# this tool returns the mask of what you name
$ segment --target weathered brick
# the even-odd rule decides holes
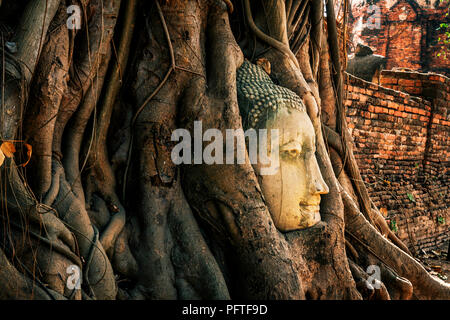
[[[438,214],[443,215],[450,221],[449,209],[442,200],[435,197],[436,192],[429,189],[425,190],[422,182],[417,179],[419,173],[434,176],[441,174],[450,167],[450,122],[447,118],[450,103],[440,97],[430,101],[396,92],[379,86],[373,93],[372,97],[368,96],[364,103],[360,101],[354,101],[351,108],[347,108],[347,116],[355,145],[354,154],[360,168],[362,177],[366,183],[372,199],[377,206],[388,207],[390,217],[395,218],[398,222],[399,231],[397,235],[409,245],[424,246],[431,249],[437,242],[442,243],[448,239],[448,225],[437,225],[436,218]],[[398,72],[390,72],[390,76],[400,75],[408,80],[418,79],[414,73]],[[392,182],[389,184],[381,184],[374,176],[382,177]],[[430,153],[425,157],[425,148],[428,138],[431,145]],[[412,203],[405,194],[412,193],[417,201]],[[429,81],[427,77],[420,75],[420,81],[424,84]],[[410,242],[407,224],[415,238]],[[433,119],[430,119],[431,105],[435,105]],[[437,182],[433,182],[430,187],[443,186]],[[443,194],[448,194],[449,186],[443,191]],[[427,135],[428,127],[431,132]]]

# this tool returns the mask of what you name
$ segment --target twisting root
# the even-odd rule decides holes
[[[62,167],[58,167],[54,169],[56,170],[52,176],[52,182],[50,188],[44,198],[43,203],[46,205],[51,206],[55,200],[59,192],[60,186],[60,177],[63,172],[64,169]]]
[[[232,0],[209,0],[209,3],[214,6],[218,7],[222,9],[223,4],[225,3],[228,10],[229,14],[232,14],[234,10],[234,7],[231,1]]]
[[[228,8],[228,12],[231,14],[233,13],[234,9],[234,7],[231,1],[232,0],[221,0],[225,2]]]
[[[256,25],[253,19],[251,11],[250,2],[249,0],[245,0],[244,5],[245,3],[245,8],[246,18],[252,32],[259,38],[271,46],[277,49],[281,52],[287,55],[299,69],[299,64],[295,56],[290,49],[288,45],[277,40],[261,31]]]
[[[385,285],[381,282],[377,280],[373,281],[376,282],[373,284],[368,281],[369,275],[359,266],[356,263],[349,259],[349,266],[353,277],[354,277],[358,290],[362,295],[365,300],[391,300],[389,293]]]
[[[360,194],[365,194],[364,199],[368,198],[368,203],[371,205],[371,216],[365,215],[365,216],[382,234],[387,236],[392,242],[408,254],[412,256],[406,245],[391,231],[385,220],[381,214],[375,206],[369,197],[367,190],[362,180],[362,178],[357,167],[351,158],[345,164],[345,170],[350,176],[354,184],[360,185]],[[333,130],[327,126],[323,124],[323,131],[325,135],[327,140],[332,148],[336,150],[343,159],[345,150],[342,146],[342,141],[338,133]],[[359,200],[362,201],[367,201],[367,200]]]
[[[351,234],[353,239],[358,239],[358,242],[363,246],[379,260],[391,268],[402,277],[408,279],[413,286],[414,290],[413,295],[419,299],[450,299],[450,285],[437,278],[433,278],[416,260],[386,239],[369,223],[361,213],[351,198],[344,189],[341,193],[345,208],[345,226],[347,234]]]
[[[106,252],[113,248],[116,240],[125,225],[126,219],[125,209],[121,204],[115,190],[115,176],[108,158],[106,144],[108,129],[115,101],[120,89],[121,83],[121,69],[124,70],[127,64],[134,27],[137,2],[136,0],[129,0],[126,5],[124,21],[120,38],[120,43],[117,55],[117,62],[113,67],[110,78],[108,79],[105,94],[101,104],[101,110],[99,115],[97,140],[95,144],[95,152],[89,157],[94,166],[92,170],[92,178],[97,191],[102,195],[110,210],[113,214],[108,224],[100,236],[100,240]]]

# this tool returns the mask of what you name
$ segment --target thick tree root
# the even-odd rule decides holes
[[[52,154],[52,140],[53,132],[59,108],[63,93],[66,89],[66,77],[69,67],[69,37],[67,28],[58,27],[66,22],[67,16],[65,5],[60,5],[58,12],[50,27],[56,29],[56,32],[49,34],[47,38],[42,40],[43,45],[42,56],[36,69],[35,74],[36,79],[33,83],[30,94],[38,99],[31,99],[27,107],[25,117],[34,119],[34,121],[24,123],[25,135],[27,142],[33,147],[33,156],[30,163],[32,181],[34,181],[33,190],[38,198],[42,198],[47,192],[51,186],[52,178],[51,158]]]
[[[83,1],[83,26],[87,32],[71,32],[66,29],[65,1],[28,1],[15,36],[19,51],[15,56],[4,51],[4,87],[2,91],[1,140],[22,140],[22,126],[35,154],[26,170],[15,167],[13,159],[7,159],[1,168],[2,219],[0,261],[0,298],[75,299],[212,299],[246,298],[259,299],[450,299],[450,286],[429,275],[388,227],[383,217],[370,200],[353,155],[342,103],[342,81],[333,0],[327,2],[328,36],[323,29],[323,2],[302,0],[261,0],[252,9],[249,0],[234,8],[233,2],[220,0],[147,2],[112,0]],[[192,135],[194,121],[201,120],[203,129],[242,129],[242,123],[236,97],[236,70],[244,60],[245,56],[263,58],[270,64],[273,81],[292,90],[302,98],[315,129],[317,146],[316,157],[330,193],[321,197],[321,223],[304,230],[282,233],[275,228],[251,163],[235,165],[201,164],[177,166],[171,160],[171,134],[177,128],[186,128]],[[81,290],[68,289],[68,266],[81,268],[83,281]],[[118,52],[111,44],[121,3],[123,7]],[[381,279],[374,280],[369,266],[379,266]],[[143,28],[136,28],[136,45],[131,46],[134,22]],[[137,53],[127,68],[130,47]],[[233,35],[227,10],[233,14]],[[236,37],[241,39],[242,49],[236,44]],[[130,80],[130,86],[121,86],[126,79]],[[128,137],[116,137],[127,131]],[[30,186],[24,174],[27,169]],[[118,197],[118,189],[126,190]]]
[[[0,281],[2,290],[0,290],[0,299],[5,300],[5,299],[9,300],[13,299],[24,300],[34,299],[43,300],[65,300],[64,296],[51,289],[36,284],[36,282],[28,278],[11,265],[7,258],[4,254],[2,250],[0,250]]]
[[[390,296],[384,284],[380,280],[375,280],[374,283],[372,281],[368,280],[369,276],[361,267],[351,260],[349,258],[349,263],[350,269],[355,280],[357,288],[362,295],[365,300],[390,300]]]
[[[81,256],[87,261],[89,256],[93,256],[89,259],[91,264],[87,266],[89,271],[87,275],[92,291],[97,299],[114,299],[117,291],[114,275],[110,262],[100,242],[94,240],[95,231],[84,206],[72,192],[69,185],[65,179],[65,175],[61,175],[60,182],[60,190],[54,206],[61,218],[73,233],[77,241],[80,251]],[[53,160],[53,166],[61,166],[60,162]]]
[[[344,190],[342,193],[345,206],[345,217],[346,229],[366,245],[387,265],[402,277],[408,279],[411,283],[413,287],[413,297],[419,299],[450,299],[450,285],[437,278],[432,277],[416,260],[383,237],[364,217],[359,211],[348,194]]]
[[[13,255],[21,270],[29,273],[37,267],[37,281],[45,282],[52,290],[61,294],[70,294],[66,285],[68,277],[66,270],[69,265],[75,265],[81,269],[81,262],[78,256],[74,254],[75,248],[75,241],[73,236],[61,221],[55,216],[55,212],[47,206],[38,203],[32,196],[19,176],[17,169],[11,160],[7,170],[9,183],[6,192],[6,199],[11,217],[4,213],[1,218],[8,229],[1,229],[2,239],[8,239],[7,243],[3,243]]]

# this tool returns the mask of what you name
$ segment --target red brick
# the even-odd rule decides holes
[[[415,81],[413,80],[403,79],[399,79],[398,82],[399,85],[408,86],[414,87],[414,85]]]

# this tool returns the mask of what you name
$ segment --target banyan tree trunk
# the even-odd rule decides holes
[[[2,32],[2,43],[15,43],[17,52],[2,45],[2,107],[1,140],[15,144],[17,151],[1,165],[0,298],[79,299],[408,299],[450,298],[450,287],[427,273],[389,229],[368,195],[354,158],[342,101],[342,72],[333,1],[327,1],[325,18],[322,0],[248,0],[150,1],[90,0],[81,2],[81,29],[69,30],[66,26],[68,1],[26,1],[25,9],[11,1],[1,3],[0,16],[22,17],[4,22],[12,34]],[[173,130],[183,128],[195,136],[194,121],[201,121],[203,129],[242,129],[242,121],[237,100],[236,71],[245,59],[268,61],[275,82],[295,92],[304,102],[316,134],[316,157],[330,193],[322,196],[320,210],[322,221],[311,228],[283,233],[275,227],[255,173],[249,161],[243,164],[195,164],[175,165],[171,158]],[[68,269],[75,265],[82,280],[79,288],[67,285],[77,275]],[[376,280],[367,267],[379,266],[380,276]],[[27,161],[26,144],[32,147],[31,161],[25,166],[19,165]]]

